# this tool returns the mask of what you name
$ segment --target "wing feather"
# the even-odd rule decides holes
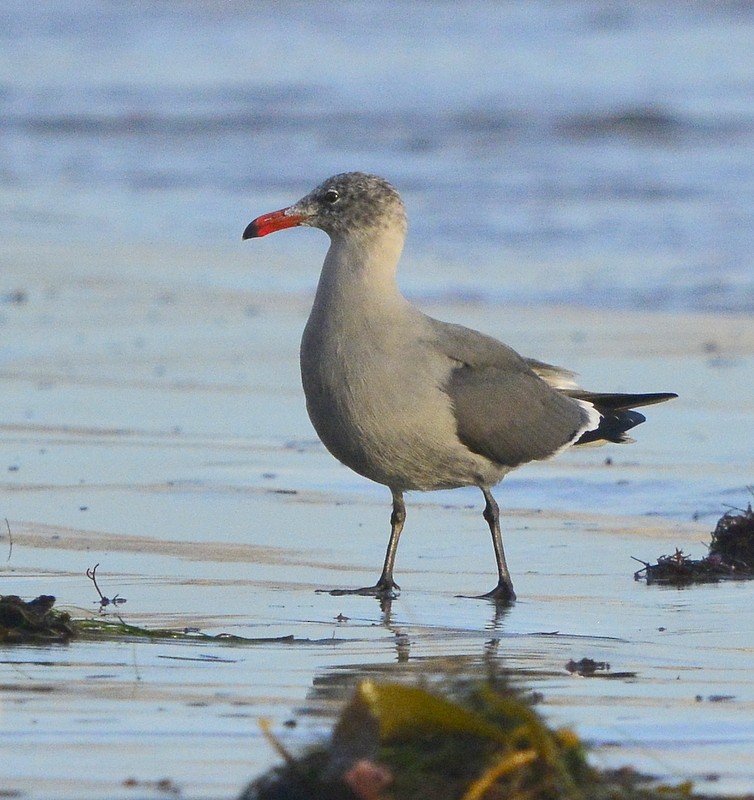
[[[598,423],[596,412],[577,398],[572,399],[556,389],[533,369],[529,362],[503,343],[470,329],[444,323],[435,323],[433,346],[441,350],[453,363],[444,389],[451,401],[456,420],[459,439],[470,449],[501,465],[513,467],[526,462],[550,457],[577,439],[584,432]],[[557,370],[539,362],[533,362],[539,366]]]

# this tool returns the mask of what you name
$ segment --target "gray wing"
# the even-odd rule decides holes
[[[533,366],[550,367],[539,362],[529,362],[501,342],[470,329],[433,320],[434,347],[442,351],[453,363],[444,389],[452,402],[459,438],[468,448],[502,465],[513,467],[532,460],[547,458],[575,439],[595,421],[584,405],[563,395],[535,372]]]

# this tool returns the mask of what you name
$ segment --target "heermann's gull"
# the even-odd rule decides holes
[[[516,599],[506,562],[499,523],[499,510],[490,490],[511,470],[527,462],[548,458],[573,445],[599,441],[629,442],[626,432],[646,419],[632,408],[676,398],[674,393],[636,394],[596,394],[576,388],[573,372],[519,355],[507,345],[474,330],[433,319],[412,306],[399,292],[394,277],[406,234],[405,206],[396,190],[380,177],[352,171],[331,177],[291,207],[257,217],[244,231],[244,240],[299,225],[321,228],[332,240],[324,261],[313,307],[303,335],[300,354],[302,379],[309,416],[322,442],[337,459],[358,473],[388,487],[392,493],[391,533],[381,576],[374,587],[331,592],[393,597],[399,588],[393,579],[394,560],[405,519],[404,491],[479,486],[485,498],[484,517],[491,531],[498,572],[498,585],[484,597],[505,603]]]

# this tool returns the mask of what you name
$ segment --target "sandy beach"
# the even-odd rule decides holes
[[[470,324],[506,340],[524,353],[572,367],[590,389],[677,390],[680,399],[649,411],[634,445],[581,450],[513,473],[498,489],[508,553],[521,600],[502,617],[488,603],[455,596],[488,588],[494,564],[475,491],[408,495],[408,523],[395,574],[404,592],[385,614],[373,599],[315,594],[315,588],[361,584],[375,577],[387,541],[387,491],[348,472],[323,451],[308,423],[298,377],[297,348],[310,297],[253,290],[259,264],[240,243],[237,248],[109,250],[79,247],[8,248],[3,256],[2,355],[3,512],[12,534],[0,537],[4,594],[52,594],[75,615],[97,614],[96,592],[84,572],[96,563],[103,592],[128,598],[118,611],[128,623],[258,637],[295,637],[245,648],[181,643],[79,643],[64,647],[3,649],[1,698],[6,734],[14,737],[12,776],[2,786],[26,797],[131,798],[134,778],[149,795],[151,783],[169,777],[186,797],[228,798],[277,758],[261,737],[256,720],[267,716],[282,739],[294,748],[327,731],[327,715],[358,677],[376,670],[400,677],[452,665],[465,670],[492,658],[543,694],[542,713],[555,724],[569,724],[593,744],[596,764],[630,764],[669,781],[692,779],[704,792],[750,792],[754,779],[749,753],[754,743],[751,585],[739,582],[672,591],[633,582],[634,557],[651,560],[680,546],[699,557],[720,513],[751,500],[754,358],[754,321],[745,317],[507,306],[463,300],[424,305],[435,316]],[[565,671],[567,660],[591,657],[636,677],[608,680],[576,678]]]

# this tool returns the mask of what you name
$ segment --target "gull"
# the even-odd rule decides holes
[[[674,393],[623,394],[590,392],[577,387],[572,371],[522,356],[498,340],[470,328],[434,319],[413,306],[398,290],[396,272],[408,225],[404,204],[395,188],[381,177],[360,172],[348,172],[332,176],[290,207],[259,216],[244,229],[243,240],[298,226],[318,227],[331,239],[300,348],[301,375],[309,417],[323,444],[335,458],[362,476],[388,487],[392,495],[391,532],[381,575],[374,586],[332,590],[332,594],[372,595],[385,599],[396,598],[399,587],[393,577],[397,548],[406,517],[404,492],[478,486],[485,500],[483,515],[491,533],[498,575],[497,585],[482,597],[507,605],[516,598],[504,551],[498,509],[491,490],[512,470],[526,463],[551,458],[571,447],[592,443],[632,441],[625,433],[646,419],[636,408],[676,398]]]

